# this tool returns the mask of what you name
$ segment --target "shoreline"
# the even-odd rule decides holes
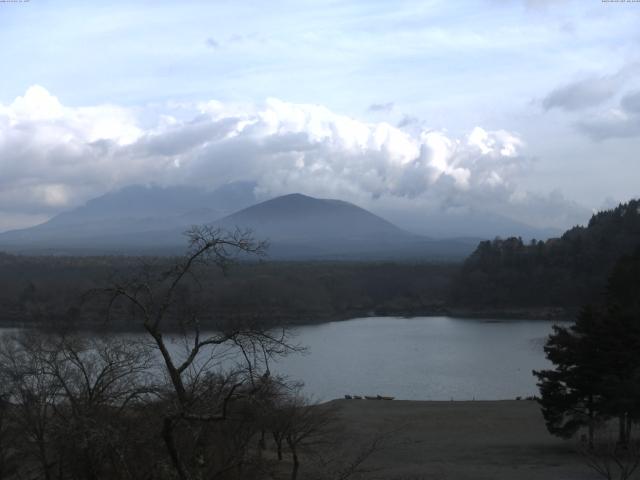
[[[420,314],[413,313],[409,314],[392,313],[388,314],[372,312],[351,316],[333,316],[308,322],[294,321],[283,323],[276,323],[266,322],[257,324],[271,328],[295,328],[361,319],[372,318],[401,318],[405,319],[445,317],[501,323],[507,323],[511,321],[547,321],[572,322],[574,318],[567,315],[536,315],[530,311],[517,313],[513,312],[465,311],[451,311],[449,312],[432,312]],[[31,329],[42,328],[46,330],[52,330],[61,329],[82,332],[105,333],[138,333],[146,331],[141,325],[129,325],[121,323],[104,324],[92,323],[57,324],[30,322],[0,319],[0,329]],[[165,333],[177,333],[182,330],[177,326],[168,325]],[[204,323],[201,326],[203,331],[216,329],[216,325]]]
[[[419,311],[354,311],[344,315],[333,315],[314,318],[313,320],[289,319],[282,321],[283,316],[278,316],[279,322],[270,317],[263,319],[251,319],[258,325],[274,328],[295,328],[374,317],[379,318],[399,318],[410,319],[415,318],[446,317],[484,321],[490,321],[507,322],[511,320],[572,322],[575,318],[569,310],[559,307],[548,307],[537,309],[526,308],[503,309],[442,308]],[[0,318],[0,328],[7,329],[25,329],[36,328],[53,329],[60,328],[78,331],[112,333],[143,332],[144,328],[140,325],[120,323],[95,323],[85,322],[52,324],[48,323],[22,321]],[[215,330],[216,324],[203,322],[203,330]],[[178,326],[167,325],[166,333],[174,333],[180,330]]]

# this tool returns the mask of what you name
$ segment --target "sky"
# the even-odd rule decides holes
[[[33,0],[0,4],[0,231],[36,224],[101,194],[132,184],[185,185],[213,188],[231,181],[252,180],[263,197],[295,192],[348,200],[379,213],[413,212],[415,220],[437,212],[488,212],[540,227],[564,228],[586,221],[591,212],[640,196],[640,161],[640,3],[570,0],[271,1],[124,1],[96,2]]]

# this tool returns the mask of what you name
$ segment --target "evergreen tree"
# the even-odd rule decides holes
[[[589,306],[583,309],[571,327],[554,327],[554,332],[549,338],[545,347],[546,356],[555,365],[553,370],[533,371],[537,377],[541,395],[540,402],[548,430],[553,434],[566,438],[572,437],[581,427],[588,427],[590,445],[593,441],[593,429],[599,423],[617,417],[619,424],[619,443],[628,444],[632,424],[640,421],[640,248],[634,254],[621,258],[617,263],[609,279],[605,307]]]
[[[533,371],[537,377],[541,395],[539,400],[548,430],[553,434],[565,438],[571,438],[581,427],[587,427],[589,432],[589,444],[593,443],[593,433],[597,422],[603,419],[604,415],[599,386],[603,375],[602,364],[596,340],[602,319],[602,312],[589,305],[581,311],[574,325],[568,328],[556,326],[545,347],[546,356],[556,367],[552,370]]]

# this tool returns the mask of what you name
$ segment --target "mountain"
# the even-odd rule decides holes
[[[403,230],[386,220],[366,210],[348,202],[331,199],[319,199],[299,194],[291,194],[272,199],[250,207],[223,218],[215,223],[224,229],[249,228],[256,238],[267,238],[270,243],[269,255],[274,258],[328,258],[391,259],[418,257],[461,258],[470,252],[477,241],[457,240],[436,241]]]
[[[244,209],[228,216],[217,222],[225,227],[242,226],[250,226],[256,233],[285,240],[313,240],[317,238],[328,239],[352,239],[365,241],[373,237],[381,239],[416,238],[416,236],[405,231],[364,209],[350,203],[338,200],[319,199],[299,194],[289,194],[272,199]]]
[[[185,248],[184,232],[190,225],[207,223],[226,229],[250,229],[256,239],[266,239],[270,242],[269,257],[276,259],[410,259],[414,258],[445,259],[462,259],[471,252],[477,243],[477,239],[434,240],[408,232],[362,208],[344,201],[328,199],[319,199],[299,194],[286,195],[255,204],[254,185],[241,183],[227,185],[211,192],[183,187],[168,188],[133,186],[97,198],[78,208],[61,214],[38,226],[0,234],[0,248],[11,251],[78,254],[117,253],[179,253]]]
[[[174,229],[182,231],[194,224],[207,223],[256,202],[254,192],[255,184],[248,182],[237,182],[224,185],[212,191],[190,187],[130,186],[98,197],[75,209],[59,214],[43,224],[24,229],[11,231],[0,234],[0,247],[11,250],[27,251],[47,249],[58,252],[67,250],[75,252],[86,250],[123,249],[130,247],[142,247],[157,244],[157,246],[176,245],[183,241],[178,234],[173,240],[157,234]]]
[[[391,220],[395,224],[418,234],[426,235],[432,238],[449,238],[472,237],[486,239],[492,239],[498,237],[506,238],[512,236],[521,237],[526,240],[533,239],[546,239],[559,236],[563,233],[561,229],[535,227],[480,208],[473,208],[462,211],[438,211],[420,212],[415,210],[405,211],[384,211],[376,212]],[[590,212],[586,212],[583,218],[587,219]]]
[[[585,303],[596,301],[604,289],[612,267],[621,256],[630,254],[640,246],[640,200],[632,200],[613,209],[600,212],[592,216],[587,226],[577,226],[567,231],[560,237],[528,244],[516,237],[481,242],[473,253],[465,262],[454,287],[454,301],[458,304],[499,307],[512,306],[559,306],[576,308]]]

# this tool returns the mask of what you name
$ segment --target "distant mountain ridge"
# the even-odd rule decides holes
[[[415,238],[419,237],[397,227],[390,222],[356,205],[339,200],[327,199],[319,199],[297,193],[281,196],[244,209],[215,222],[226,227],[249,225],[256,233],[283,238],[315,238],[319,236],[339,238],[361,236],[408,237]]]
[[[193,224],[211,224],[226,229],[244,228],[252,230],[256,239],[266,239],[270,242],[269,255],[277,259],[399,259],[418,258],[461,259],[471,252],[478,239],[434,240],[402,230],[390,222],[364,209],[345,201],[329,199],[319,199],[296,193],[278,197],[256,204],[253,183],[228,184],[212,192],[184,187],[130,187],[99,197],[76,209],[61,214],[38,226],[0,234],[0,248],[19,252],[84,253],[178,253],[184,249],[185,239],[182,233]]]
[[[225,229],[250,228],[257,238],[265,238],[270,242],[269,257],[285,259],[387,259],[437,257],[461,258],[472,250],[469,242],[447,241],[438,242],[403,230],[386,220],[362,208],[348,202],[331,199],[319,199],[296,193],[275,198],[247,208],[213,223]]]
[[[421,223],[413,214],[408,218],[403,218],[407,215],[398,214],[389,216],[398,226],[412,225],[411,231],[419,234],[423,234],[436,238],[469,237],[488,239],[499,237],[519,236],[525,239],[546,239],[562,235],[562,229],[552,228],[540,228],[497,214],[481,210],[481,208],[471,208],[466,211],[460,212],[437,211],[426,214]],[[586,220],[589,215],[585,215]]]
[[[135,245],[147,243],[145,239],[151,232],[162,232],[173,228],[183,230],[194,224],[207,223],[239,209],[256,203],[257,199],[254,193],[255,184],[251,182],[237,182],[221,186],[213,191],[183,186],[167,187],[135,185],[111,192],[91,200],[84,205],[57,215],[45,223],[24,229],[11,231],[0,234],[0,246],[35,248],[62,248],[66,247],[81,248],[90,243],[100,248],[113,246],[117,243]],[[142,238],[127,238],[135,236]]]

